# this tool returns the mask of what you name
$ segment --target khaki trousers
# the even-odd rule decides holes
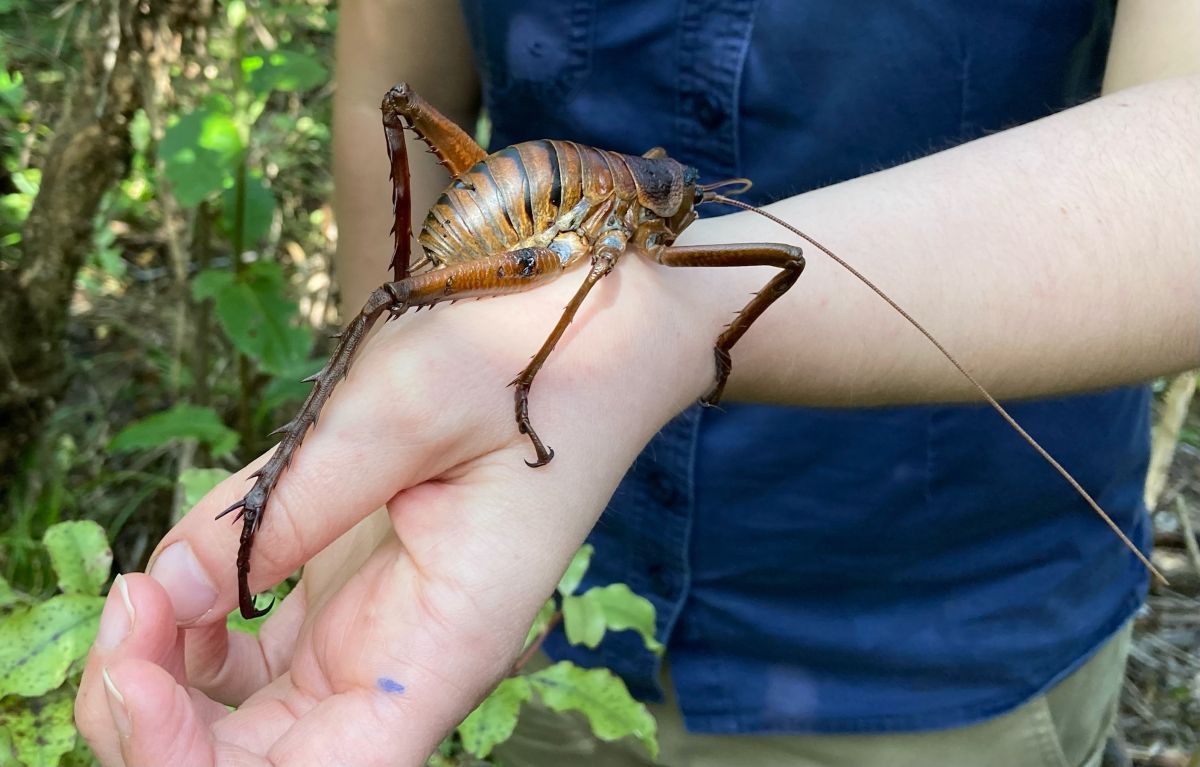
[[[535,703],[525,704],[515,735],[495,752],[504,767],[942,767],[1098,767],[1114,720],[1132,628],[1128,623],[1082,667],[1047,692],[1006,714],[975,725],[935,732],[869,735],[711,735],[686,733],[675,699],[648,706],[658,722],[661,753],[656,761],[632,738],[605,744],[592,737],[582,717],[558,715]]]

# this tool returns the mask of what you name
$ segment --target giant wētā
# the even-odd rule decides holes
[[[806,263],[798,246],[771,243],[675,247],[674,240],[696,218],[695,205],[717,202],[747,209],[769,218],[821,250],[873,290],[927,338],[979,390],[986,401],[1062,475],[1152,572],[1153,566],[1069,473],[1041,448],[928,331],[858,271],[809,236],[767,212],[717,193],[729,185],[749,186],[742,178],[699,185],[697,171],[668,157],[659,147],[637,157],[556,140],[528,141],[488,154],[464,132],[402,83],[388,91],[381,106],[393,187],[393,280],[376,289],[342,334],[329,362],[309,380],[315,384],[295,418],[275,432],[284,436],[266,464],[254,474],[255,484],[244,498],[223,511],[218,518],[237,510],[243,525],[237,559],[240,613],[249,619],[271,610],[257,608],[248,583],[253,542],[271,492],[339,380],[345,376],[359,346],[383,312],[393,316],[446,301],[524,291],[554,279],[573,266],[589,258],[589,272],[543,345],[513,382],[517,429],[530,438],[536,457],[529,467],[543,466],[555,456],[530,423],[528,397],[532,382],[595,284],[612,270],[630,244],[661,265],[678,267],[773,266],[781,269],[737,315],[715,342],[716,379],[701,403],[717,404],[731,369],[730,350],[758,317],[796,282]],[[408,158],[403,133],[407,127],[424,141],[454,179],[429,212],[418,238],[425,255],[412,264]]]

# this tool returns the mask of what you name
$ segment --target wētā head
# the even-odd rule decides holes
[[[638,202],[647,214],[657,219],[652,227],[643,227],[637,243],[643,250],[652,251],[659,245],[670,243],[697,218],[695,207],[703,203],[718,202],[718,190],[727,189],[729,194],[742,194],[750,188],[751,182],[744,178],[727,179],[707,184],[699,184],[700,172],[695,168],[681,163],[667,156],[658,148],[640,157],[622,156],[635,182]]]

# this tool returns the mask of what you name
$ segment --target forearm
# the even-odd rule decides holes
[[[379,104],[388,88],[403,79],[450,117],[471,129],[477,110],[478,86],[467,38],[457,3],[414,0],[351,0],[341,5],[337,44],[337,89],[334,100],[333,145],[338,233],[338,274],[344,308],[355,312],[370,291],[389,278],[387,268],[391,252],[391,190]],[[424,145],[410,136],[409,148],[414,226],[419,226],[437,193],[448,184],[445,172],[427,153]]]
[[[770,210],[816,237],[868,275],[921,322],[999,397],[1018,397],[1097,388],[1140,380],[1200,364],[1200,149],[1200,79],[1194,76],[1130,90],[911,163],[777,203]],[[810,404],[867,404],[978,399],[966,382],[894,311],[815,249],[807,247],[808,267],[792,291],[766,312],[734,352],[729,397]],[[747,212],[698,223],[685,236],[685,242],[798,241],[778,226]],[[770,273],[762,270],[722,270],[709,276],[703,300],[724,318]]]

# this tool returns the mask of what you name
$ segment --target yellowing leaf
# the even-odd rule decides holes
[[[178,481],[184,490],[184,503],[187,508],[193,507],[211,490],[232,473],[227,470],[218,468],[199,468],[191,467],[180,473]]]
[[[584,544],[573,557],[562,577],[557,587],[558,592],[564,596],[572,595],[578,587],[589,566],[595,548],[590,544]]]
[[[72,750],[76,742],[76,731],[73,719],[73,691],[62,688],[45,696],[31,699],[13,696],[0,700],[0,730],[6,730],[10,740],[9,747],[21,764],[40,767],[52,767],[60,763],[60,757]],[[8,764],[5,754],[0,754],[0,764]]]
[[[99,595],[107,581],[111,568],[113,556],[103,528],[92,520],[61,522],[50,527],[42,537],[58,579],[59,588],[67,594]]]
[[[606,623],[603,608],[596,600],[585,597],[564,596],[562,600],[562,608],[564,627],[568,641],[573,644],[596,648],[602,640],[606,630]]]
[[[79,595],[60,595],[27,609],[20,609],[0,618],[0,697],[13,694],[29,697],[41,695],[62,685],[71,664],[86,654],[95,637],[104,600],[102,597]]]
[[[630,629],[637,631],[642,637],[646,648],[656,653],[661,653],[664,649],[655,637],[656,619],[656,612],[653,604],[646,599],[636,594],[624,583],[616,583],[590,589],[579,599],[589,602],[593,609],[601,612],[606,629],[616,631]]]
[[[657,756],[656,722],[644,705],[632,698],[623,682],[606,669],[584,669],[564,660],[527,677],[545,705],[555,711],[576,710],[586,717],[595,736],[604,741],[612,741],[628,736],[636,737],[653,757]]]
[[[496,745],[504,742],[511,736],[515,728],[522,703],[532,697],[532,689],[528,680],[523,677],[511,677],[504,680],[458,727],[463,747],[478,758],[486,757]]]

